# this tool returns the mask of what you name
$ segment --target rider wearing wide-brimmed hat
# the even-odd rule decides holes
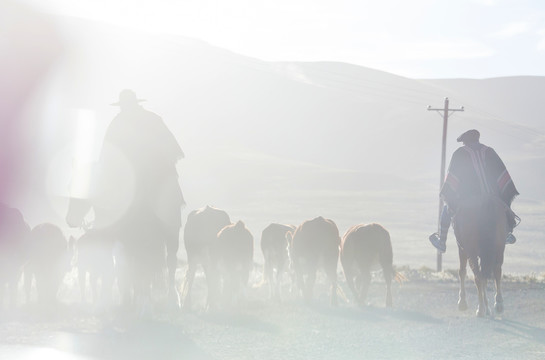
[[[185,203],[179,183],[176,163],[185,155],[177,141],[160,116],[143,108],[140,104],[144,100],[137,97],[135,92],[126,88],[120,92],[118,101],[110,105],[119,106],[120,110],[108,127],[105,134],[99,162],[99,170],[97,190],[98,195],[97,204],[118,219],[117,225],[120,231],[131,232],[138,236],[138,232],[148,232],[150,227],[160,224],[161,234],[154,234],[164,239],[167,247],[167,264],[170,273],[174,274],[177,263],[176,253],[179,245],[179,233],[181,226],[181,210]]]

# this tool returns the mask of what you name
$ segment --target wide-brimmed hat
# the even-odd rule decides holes
[[[125,89],[120,92],[118,102],[110,104],[110,105],[115,106],[128,105],[132,105],[136,104],[140,102],[147,101],[144,99],[138,99],[135,92],[129,89]]]
[[[479,142],[480,136],[480,134],[478,130],[472,129],[467,131],[462,134],[457,138],[457,142],[470,143],[472,143]]]

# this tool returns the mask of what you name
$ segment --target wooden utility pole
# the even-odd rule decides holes
[[[427,108],[428,111],[432,111],[443,112],[443,125],[442,148],[441,162],[440,185],[440,190],[442,187],[444,182],[445,176],[445,172],[446,142],[448,122],[448,117],[453,113],[457,111],[464,111],[464,107],[457,109],[449,109],[449,100],[447,96],[444,100],[444,108],[432,108],[429,105]],[[438,272],[442,271],[442,253],[439,251],[437,251],[437,270]],[[440,219],[443,206],[444,206],[442,198],[440,196],[439,205],[438,228],[440,231]]]

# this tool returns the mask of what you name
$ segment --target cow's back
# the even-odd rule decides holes
[[[351,227],[344,235],[342,240],[341,255],[341,262],[346,262],[350,257],[362,265],[373,267],[378,265],[379,257],[383,262],[391,264],[393,259],[392,247],[389,232],[379,224],[373,223],[371,224],[361,224]]]
[[[297,228],[293,236],[291,248],[294,256],[310,259],[317,259],[326,256],[338,256],[339,252],[340,240],[339,232],[335,223],[331,220],[318,217],[314,219],[306,221]]]
[[[217,246],[218,255],[227,263],[251,263],[253,256],[253,237],[242,221],[238,221],[236,224],[232,224],[225,227],[218,233],[218,248]]]
[[[223,228],[230,224],[230,219],[228,214],[222,210],[208,206],[204,208],[192,211],[188,216],[184,231],[184,244],[189,257],[193,253],[198,253],[204,248],[211,246],[216,240],[218,232]]]
[[[265,228],[262,232],[261,241],[261,249],[264,255],[267,254],[278,256],[287,252],[287,246],[288,244],[286,236],[287,233],[296,230],[294,226],[275,223],[272,223]]]

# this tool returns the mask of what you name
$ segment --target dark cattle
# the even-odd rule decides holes
[[[250,274],[253,264],[253,236],[242,221],[238,221],[236,224],[232,224],[225,227],[218,233],[218,242],[215,251],[215,256],[217,260],[218,271],[222,282],[222,297],[226,304],[231,305],[236,304],[238,298],[246,287],[248,283]]]
[[[16,306],[18,284],[23,268],[28,256],[28,245],[30,234],[30,228],[24,219],[20,211],[0,203],[0,309],[4,301],[4,293],[7,286],[9,289],[9,306]]]
[[[205,273],[208,289],[207,307],[212,299],[218,295],[213,293],[217,290],[217,275],[213,271],[212,261],[210,255],[210,250],[217,240],[217,235],[220,230],[231,223],[229,216],[225,211],[208,206],[204,208],[192,211],[188,216],[184,231],[184,243],[187,255],[188,266],[182,287],[182,306],[185,308],[190,308],[191,300],[191,291],[197,267],[201,265]]]
[[[29,254],[28,262],[25,267],[25,285],[27,297],[27,301],[29,300],[32,277],[34,277],[39,304],[48,306],[53,305],[56,301],[57,293],[66,273],[71,267],[71,262],[73,255],[73,248],[66,239],[63,233],[59,227],[50,223],[44,223],[38,225],[33,228],[30,235]]]
[[[93,229],[99,230],[111,237],[116,239],[114,253],[116,264],[117,283],[121,296],[121,301],[125,309],[135,303],[139,308],[141,315],[146,315],[151,308],[152,291],[152,285],[162,273],[168,258],[176,258],[178,237],[172,234],[172,227],[158,218],[150,204],[139,204],[133,208],[128,208],[126,217],[120,218],[106,207],[102,207],[95,203],[96,200],[71,198],[66,218],[68,224],[72,227],[85,227],[85,216],[93,208],[95,216]],[[179,300],[174,280],[176,267],[169,262],[168,267],[168,300],[175,305]]]
[[[112,301],[112,290],[114,278],[113,244],[115,240],[105,232],[91,229],[86,231],[76,242],[76,266],[78,270],[78,280],[80,288],[82,302],[86,302],[87,277],[89,278],[89,282],[91,293],[91,302],[96,304],[100,301],[102,304],[109,305]]]
[[[460,310],[467,310],[465,283],[468,262],[474,274],[474,279],[478,292],[479,305],[477,311],[477,316],[482,317],[490,314],[486,290],[488,279],[494,277],[496,286],[495,309],[497,313],[503,313],[503,301],[501,288],[502,266],[504,258],[505,240],[507,234],[506,225],[508,207],[497,197],[491,196],[483,199],[473,199],[468,203],[464,203],[460,205],[454,217],[454,232],[458,243],[460,267],[459,269],[460,285],[459,300],[458,305]]]
[[[261,248],[264,259],[264,280],[268,282],[269,286],[269,297],[279,299],[280,297],[280,287],[282,275],[287,269],[289,261],[287,233],[295,230],[295,227],[291,225],[285,225],[276,223],[272,223],[263,230],[261,238]]]
[[[365,302],[371,278],[371,272],[378,264],[382,269],[386,284],[386,306],[392,306],[391,284],[394,274],[392,262],[393,255],[390,236],[387,230],[379,224],[374,224],[364,225],[360,224],[352,227],[344,234],[342,241],[341,255],[340,257],[347,283],[353,294],[356,300],[360,304],[364,304]]]
[[[317,269],[322,268],[326,274],[331,284],[331,304],[337,305],[337,266],[339,254],[340,240],[339,232],[335,223],[331,220],[325,219],[322,216],[317,218],[303,222],[295,231],[292,238],[289,241],[290,256],[291,264],[297,278],[297,283],[303,294],[305,301],[309,302],[312,297],[312,293],[316,278]]]

